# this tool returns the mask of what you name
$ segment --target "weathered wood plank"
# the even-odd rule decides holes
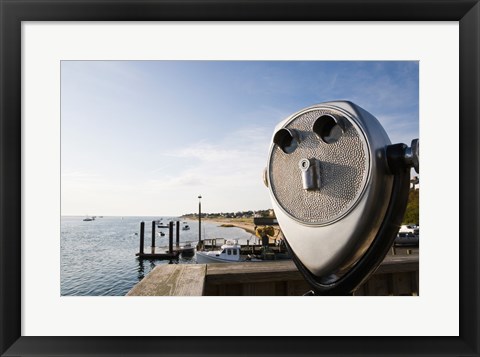
[[[221,284],[267,282],[285,281],[294,280],[304,280],[292,260],[285,260],[283,261],[261,262],[226,264],[219,263],[207,265],[206,280],[208,284]],[[374,274],[381,274],[407,272],[417,271],[419,267],[418,255],[404,255],[400,256],[387,256]]]
[[[220,263],[207,265],[206,278],[206,283],[211,284],[253,283],[298,280],[303,280],[302,276],[298,271],[293,261],[289,260],[284,261],[262,262],[236,263],[234,264],[224,264]]]
[[[128,292],[126,296],[199,296],[203,295],[204,287],[206,266],[189,264],[182,265],[172,264],[159,265],[155,268]]]
[[[419,255],[401,255],[403,256],[395,255],[387,255],[384,260],[374,274],[398,273],[403,272],[410,272],[415,271],[419,269]]]
[[[385,296],[389,295],[389,289],[388,282],[380,275],[372,275],[364,284],[363,286],[365,295],[374,296]]]
[[[391,276],[393,287],[393,294],[396,295],[405,296],[412,295],[412,287],[411,274],[409,273],[399,273],[397,274],[392,274]]]
[[[390,255],[405,255],[414,254],[418,255],[419,253],[419,247],[417,246],[392,246],[388,253]]]
[[[411,272],[412,280],[412,290],[414,294],[414,295],[418,296],[419,294],[419,271],[417,270],[418,271]]]

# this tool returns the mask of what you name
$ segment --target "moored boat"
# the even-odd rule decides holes
[[[419,244],[419,235],[416,235],[411,232],[404,232],[400,231],[394,241],[394,245],[399,246],[418,246]]]
[[[195,255],[195,247],[189,242],[188,242],[182,247],[181,248],[181,255],[184,257],[191,257]]]
[[[250,257],[249,255],[241,255],[241,245],[238,244],[238,241],[233,241],[229,240],[219,248],[221,249],[206,251],[196,251],[196,259],[197,263],[205,264],[206,263],[229,263],[249,261],[262,261],[262,260]]]

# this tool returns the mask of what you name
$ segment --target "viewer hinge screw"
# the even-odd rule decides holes
[[[413,139],[411,143],[411,147],[407,147],[405,150],[405,162],[408,166],[413,167],[418,174],[419,172],[419,139]]]

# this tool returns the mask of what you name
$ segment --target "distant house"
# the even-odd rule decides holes
[[[418,176],[413,176],[415,177],[411,178],[410,182],[411,184],[411,188],[414,189],[418,190],[419,188],[419,180]]]

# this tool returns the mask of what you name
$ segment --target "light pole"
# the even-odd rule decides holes
[[[198,196],[199,202],[198,214],[199,216],[199,244],[201,241],[201,200],[202,196],[200,195]]]

